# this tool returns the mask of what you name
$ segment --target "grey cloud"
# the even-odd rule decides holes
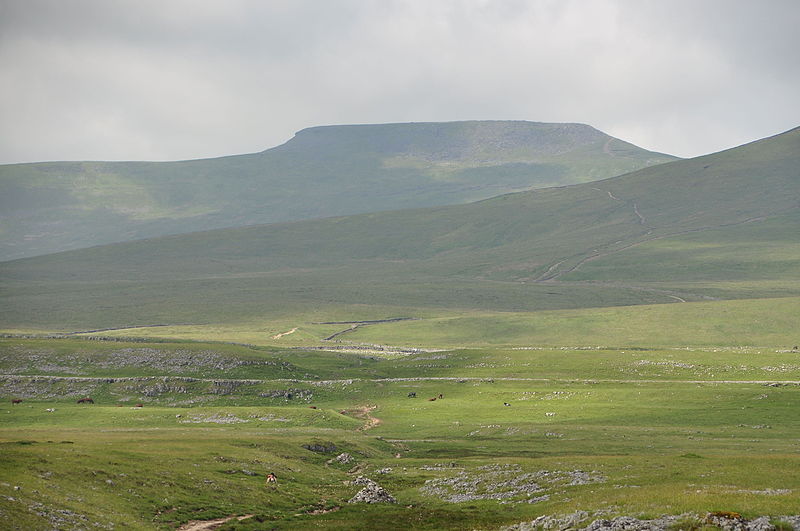
[[[584,122],[648,148],[688,156],[718,150],[794,127],[799,120],[797,59],[800,4],[795,2],[595,0],[535,1],[343,1],[112,1],[0,1],[0,162],[64,159],[142,159],[169,160],[256,151],[284,142],[298,129],[318,124],[483,119],[516,119]]]

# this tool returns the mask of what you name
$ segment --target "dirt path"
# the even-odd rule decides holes
[[[633,203],[633,208],[634,212],[639,219],[640,224],[643,225],[646,223],[646,219],[640,212],[636,203]]]
[[[377,408],[377,406],[360,406],[355,408],[343,411],[343,413],[347,415],[368,421],[364,425],[357,429],[362,432],[375,427],[381,424],[382,421],[378,418],[372,416],[371,412]]]
[[[651,237],[646,237],[651,234],[652,230],[647,231],[644,238],[618,248],[602,252],[597,252],[585,257],[569,268],[559,271],[553,271],[553,269],[563,263],[564,259],[548,269],[546,273],[534,280],[536,282],[553,281],[563,275],[577,270],[586,263],[607,256],[618,253],[637,246],[650,242],[662,239],[700,232],[719,229],[754,222],[763,221],[767,216],[760,216],[736,222],[718,225],[685,230]],[[646,221],[634,204],[634,211],[640,220],[640,224],[644,224]]]
[[[298,330],[298,326],[289,331],[281,333],[276,334],[271,337],[273,339],[279,339],[284,336],[292,334]]]
[[[609,138],[605,143],[603,147],[603,152],[608,155],[612,157],[616,157],[612,151],[611,152],[610,146],[614,139],[615,138]]]
[[[253,513],[248,515],[240,516],[233,516],[229,517],[203,521],[197,520],[190,521],[177,529],[176,531],[209,531],[218,528],[223,524],[231,520],[236,519],[240,521],[253,517]]]

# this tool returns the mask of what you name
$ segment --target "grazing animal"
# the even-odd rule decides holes
[[[506,406],[510,407],[512,405],[506,402],[504,402],[503,405]]]
[[[407,398],[416,398],[416,392],[409,392],[407,396],[409,397]]]
[[[50,412],[54,412],[56,410],[53,408],[48,408],[44,411]]]
[[[798,350],[798,346],[797,345],[793,347],[793,350]]]
[[[440,393],[438,396],[438,399],[443,399],[443,394]]]
[[[431,397],[433,398],[429,398],[428,401],[435,401],[438,399],[435,397]]]
[[[11,401],[12,405],[16,405],[21,403],[24,401],[21,399],[12,399]]]
[[[85,397],[78,400],[77,401],[78,404],[89,403],[94,404],[94,403],[93,399],[89,397]]]
[[[309,406],[310,409],[317,409],[317,406]]]
[[[269,473],[266,478],[266,483],[268,484],[272,483],[276,485],[277,485],[277,478],[274,473]]]
[[[137,404],[133,407],[139,408],[143,408],[143,404],[139,403]]]

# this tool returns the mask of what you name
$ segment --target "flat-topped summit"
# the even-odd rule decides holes
[[[606,142],[613,141],[613,149],[620,154],[627,151],[629,156],[642,153],[641,149],[610,136],[588,125],[575,123],[549,123],[522,121],[462,121],[458,122],[433,122],[319,126],[300,130],[290,141],[276,149],[293,150],[318,149],[331,153],[356,147],[365,151],[390,155],[418,156],[429,161],[470,160],[477,162],[516,161],[536,162],[554,156],[592,146],[605,147]],[[661,153],[653,155],[667,157]]]
[[[305,129],[283,145],[254,154],[175,162],[54,162],[0,166],[0,260],[5,260],[108,243],[203,230],[389,210],[464,203],[516,191],[596,180],[675,159],[644,150],[584,125],[507,121],[328,126]]]

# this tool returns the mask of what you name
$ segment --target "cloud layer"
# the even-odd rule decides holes
[[[690,156],[716,151],[800,125],[800,66],[796,50],[800,49],[800,3],[795,1],[675,0],[664,2],[641,0],[325,0],[169,0],[0,0],[0,162],[55,160],[172,160],[257,151],[282,143],[300,128],[322,124],[499,119],[586,123],[649,149]]]

